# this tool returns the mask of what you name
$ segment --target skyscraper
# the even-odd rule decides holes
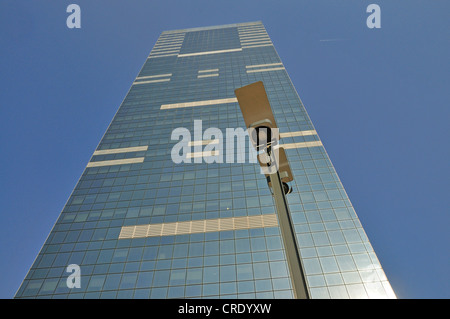
[[[295,179],[290,183],[294,191],[287,196],[309,295],[313,298],[396,298],[393,291],[314,127],[262,23],[252,22],[163,32],[156,43],[105,133],[25,279],[15,295],[19,298],[293,298],[290,276],[271,190],[257,163],[252,161],[249,148],[241,148],[234,135],[226,135],[227,130],[246,129],[234,92],[235,88],[259,81],[263,82],[280,131],[281,143],[287,154]]]

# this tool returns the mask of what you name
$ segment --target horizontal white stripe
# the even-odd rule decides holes
[[[239,37],[240,41],[250,39],[248,38],[265,37],[269,37],[267,33],[251,33],[247,34],[243,34],[239,35]]]
[[[184,38],[185,36],[185,34],[180,33],[180,34],[165,35],[161,35],[158,39],[163,40],[163,39],[167,39]]]
[[[184,41],[171,41],[169,42],[157,42],[154,46],[153,48],[167,47],[172,46],[181,46],[183,42]]]
[[[121,165],[126,164],[141,163],[143,162],[145,158],[143,157],[140,157],[136,158],[125,159],[113,160],[101,161],[93,162],[89,162],[87,165],[87,167],[97,167],[106,166]]]
[[[268,33],[263,30],[257,30],[253,31],[241,31],[238,33],[239,37],[255,36],[262,35],[268,35],[266,34]]]
[[[262,72],[271,71],[283,70],[286,68],[282,67],[277,67],[279,68],[274,68],[262,69],[252,70],[248,70],[245,72],[250,73]]]
[[[215,54],[233,52],[242,51],[242,48],[237,48],[233,49],[221,50],[212,51],[208,51],[192,53],[183,54],[179,54],[178,57],[185,57],[202,55]]]
[[[197,78],[201,78],[212,77],[216,77],[220,75],[218,73],[214,73],[212,74],[206,74],[198,75]]]
[[[212,72],[216,72],[220,70],[218,68],[216,69],[211,69],[199,70],[198,73]]]
[[[176,50],[170,50],[158,52],[153,52],[149,55],[153,57],[154,57],[162,55],[173,54],[177,54],[181,51],[178,49]]]
[[[264,29],[264,27],[260,25],[256,25],[254,26],[238,27],[238,31],[243,30],[247,30],[260,29]]]
[[[262,27],[264,26],[260,23],[254,23],[252,24],[247,24],[238,26],[238,29],[247,28],[251,28]]]
[[[239,34],[238,34],[240,39],[249,37],[260,36],[268,36],[267,32],[263,31],[251,31],[247,32],[239,32]]]
[[[272,44],[265,44],[263,45],[259,45],[247,46],[243,47],[245,46],[241,47],[244,49],[251,48],[259,47],[272,46]]]
[[[182,35],[166,36],[160,36],[158,39],[158,41],[176,40],[184,39],[185,35],[181,34]]]
[[[187,159],[192,158],[206,157],[219,156],[219,151],[205,151],[203,152],[197,152],[187,153],[186,156]]]
[[[255,36],[261,36],[266,35],[267,37],[268,33],[263,30],[260,30],[256,31],[251,31],[239,32],[239,37],[247,37],[252,35],[250,34],[255,34]]]
[[[228,98],[224,99],[208,100],[201,101],[187,102],[183,103],[165,104],[161,105],[161,109],[171,109],[176,108],[193,107],[197,106],[214,105],[229,103],[238,103],[237,98]]]
[[[253,47],[257,45],[272,45],[272,42],[269,40],[265,40],[263,41],[257,41],[245,43],[242,43],[242,47],[244,48]]]
[[[169,41],[176,42],[183,42],[185,39],[185,37],[183,36],[179,37],[172,37],[164,38],[160,38],[157,40],[157,44],[159,42],[171,42]]]
[[[163,54],[167,53],[180,52],[181,47],[176,47],[178,48],[168,48],[157,50],[152,50],[150,53],[150,55],[160,54],[163,53]]]
[[[164,53],[169,53],[171,51],[179,51],[181,47],[170,47],[168,48],[154,49],[151,51],[151,55],[154,55],[156,52],[157,54]]]
[[[256,22],[250,22],[238,24],[238,28],[243,27],[259,26],[262,26],[262,23],[258,21],[254,21]]]
[[[163,57],[174,56],[178,56],[177,52],[176,54],[170,54],[160,55],[150,56],[147,58],[158,58]]]
[[[255,38],[245,39],[241,39],[240,41],[242,45],[247,45],[252,42],[256,42],[271,41],[269,37],[262,37],[260,38]]]
[[[119,148],[113,149],[97,150],[92,154],[95,155],[100,155],[113,154],[122,153],[133,152],[144,151],[148,150],[148,146],[138,146],[136,147]]]
[[[158,47],[174,45],[181,46],[183,42],[184,41],[165,41],[161,42],[157,42],[154,47]]]
[[[188,146],[194,146],[207,145],[212,144],[210,145],[219,144],[219,139],[215,139],[213,140],[206,140],[194,141],[190,141],[188,142]]]
[[[264,41],[259,41],[244,43],[242,43],[242,48],[244,49],[249,47],[262,46],[268,46],[273,44],[270,40],[266,40]]]
[[[165,51],[174,50],[178,50],[182,47],[180,46],[169,46],[165,47],[153,48],[153,50],[151,52],[153,53]]]
[[[300,148],[313,147],[322,146],[323,145],[321,141],[311,141],[309,142],[301,142],[295,143],[281,144],[281,148],[282,147],[285,149],[291,149]]]
[[[156,48],[158,49],[154,48],[151,52],[151,54],[156,53],[161,53],[162,51],[177,50],[179,51],[181,48],[181,46],[175,46],[177,47],[173,46],[175,47],[166,47]]]
[[[307,130],[303,131],[299,131],[291,132],[280,133],[280,138],[291,137],[304,136],[317,135],[317,132],[314,130]]]
[[[159,79],[155,80],[143,81],[134,82],[133,85],[145,84],[152,83],[166,82],[170,81],[170,77],[169,79]]]
[[[263,24],[259,22],[257,22],[253,23],[240,25],[238,26],[239,30],[241,28],[248,28],[263,27]]]
[[[166,77],[168,77],[172,76],[172,73],[168,73],[170,74],[165,74],[153,75],[147,76],[137,77],[136,80],[146,79],[151,78]]]
[[[266,64],[250,65],[245,67],[247,68],[251,68],[262,67],[273,66],[278,65],[282,65],[282,63],[268,63],[270,64]]]
[[[184,34],[187,32],[184,30],[173,30],[171,31],[163,31],[161,35],[162,36],[170,35],[179,34]]]
[[[238,32],[246,31],[250,31],[251,29],[251,31],[260,30],[265,30],[265,28],[261,26],[256,26],[254,27],[238,28]]]
[[[260,35],[256,36],[250,36],[240,37],[240,41],[242,42],[246,42],[254,40],[257,40],[270,39],[268,35]]]
[[[174,34],[172,35],[162,35],[158,38],[161,40],[168,39],[177,39],[184,38],[185,36],[185,34]]]
[[[162,37],[167,36],[176,36],[183,35],[187,32],[184,30],[174,30],[170,31],[166,31],[162,32],[160,36]]]
[[[124,239],[179,235],[224,231],[229,231],[243,229],[274,227],[278,227],[278,219],[275,213],[262,215],[237,217],[198,220],[178,222],[154,224],[150,224],[127,226],[122,226],[118,239]]]
[[[263,24],[261,22],[257,21],[255,22],[251,22],[243,23],[238,25],[238,28],[252,27],[259,26],[263,26]]]
[[[244,36],[248,36],[252,35],[251,36],[262,35],[264,35],[262,34],[267,35],[267,34],[268,33],[263,30],[259,31],[251,31],[239,32],[239,36],[241,37]]]
[[[156,47],[156,46],[152,49],[151,53],[163,51],[172,50],[179,50],[181,49],[181,45],[173,45],[167,46],[163,45],[165,46],[160,46]]]
[[[243,41],[245,40],[241,40],[241,45],[244,46],[252,45],[258,43],[271,43],[271,42],[270,38],[267,38],[263,39],[254,39]]]

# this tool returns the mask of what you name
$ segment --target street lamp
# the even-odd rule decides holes
[[[260,81],[234,90],[249,133],[250,140],[257,152],[259,152],[258,159],[260,166],[266,177],[269,187],[271,187],[274,198],[288,265],[290,273],[290,277],[295,298],[302,299],[308,299],[309,297],[295,233],[286,197],[292,190],[287,183],[293,180],[292,173],[284,149],[278,145],[279,132],[263,83]]]
[[[274,151],[278,151],[278,156],[275,158],[278,158],[277,164],[274,165],[274,169],[277,169],[279,173],[284,191],[286,195],[292,192],[292,188],[287,183],[293,180],[292,174],[286,155],[285,151],[283,147],[279,147]],[[264,153],[260,155],[259,154],[258,159],[260,164],[262,167],[271,159],[268,159],[266,153]],[[267,181],[269,187],[272,188],[270,174],[265,174]]]

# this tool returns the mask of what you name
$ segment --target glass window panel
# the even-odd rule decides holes
[[[327,274],[324,276],[327,284],[329,286],[337,285],[341,285],[344,283],[340,273],[334,273],[332,274]]]
[[[174,285],[181,285],[185,283],[186,275],[186,270],[184,269],[172,269],[170,273],[170,278],[169,285],[173,286]]]
[[[304,259],[303,262],[304,267],[305,271],[305,274],[308,275],[321,274],[322,272],[319,261],[317,258],[312,258],[310,259]]]
[[[151,291],[150,298],[155,299],[165,299],[167,295],[167,287],[164,287],[160,288],[153,288]]]
[[[151,272],[140,272],[138,276],[136,284],[136,288],[140,288],[151,287],[153,278],[153,272],[149,271]]]
[[[185,291],[185,296],[188,297],[197,297],[201,296],[202,290],[202,286],[200,285],[189,285],[191,286],[186,286]]]
[[[324,273],[336,272],[340,270],[339,269],[336,261],[334,257],[321,257],[319,259]]]
[[[349,296],[345,287],[346,286],[334,286],[332,287],[328,287],[329,292],[332,299],[348,299],[349,297]]]
[[[289,289],[291,288],[290,281],[288,278],[274,278],[273,280],[272,278],[273,288],[276,290],[284,290]]]
[[[220,294],[233,294],[237,292],[237,289],[236,282],[225,282],[220,284]]]
[[[106,277],[105,275],[95,275],[97,276],[92,276],[89,281],[88,288],[87,286],[87,291],[94,291],[101,290],[105,281]]]
[[[361,279],[358,272],[354,271],[356,272],[346,272],[342,273],[342,276],[345,284],[350,284],[361,283]]]
[[[204,282],[206,283],[210,283],[219,282],[219,267],[205,267],[204,270]]]
[[[253,265],[253,269],[254,277],[257,279],[270,278],[270,273],[269,264],[267,263],[254,263]]]
[[[234,253],[234,240],[224,240],[220,242],[220,253],[223,254],[229,254]]]
[[[363,284],[354,284],[350,285],[347,285],[346,287],[350,298],[355,299],[367,299],[368,297],[368,296],[364,288]]]
[[[134,288],[137,278],[137,274],[135,273],[125,273],[122,277],[122,279],[120,285],[120,289]]]
[[[254,292],[255,290],[254,282],[252,281],[241,281],[243,282],[238,282],[238,292],[241,293],[247,293]]]
[[[188,269],[187,271],[186,284],[197,284],[201,283],[203,273],[203,269],[201,268],[194,268],[192,269]]]
[[[219,295],[219,284],[205,284],[203,287],[203,295],[206,296],[210,296]]]
[[[220,281],[235,281],[236,279],[236,267],[232,265],[227,265],[229,266],[220,266]]]
[[[288,274],[285,262],[283,261],[279,261],[281,262],[270,262],[270,269],[272,278],[283,277],[289,276],[288,275]]]
[[[167,286],[169,282],[170,271],[166,270],[159,270],[161,271],[156,271],[154,272],[153,287],[156,287]]]
[[[348,230],[343,230],[343,233],[345,238],[348,243],[353,243],[362,241],[357,230],[355,229],[346,229]]]
[[[329,245],[330,243],[326,232],[313,232],[312,235],[314,242],[315,245],[318,246]]]
[[[343,235],[341,231],[329,231],[328,234],[330,241],[331,244],[334,245],[342,244],[346,243],[346,242]]]
[[[242,265],[237,265],[237,279],[238,281],[243,280],[248,280],[253,279],[253,269],[251,264],[240,264]]]
[[[235,241],[235,246],[237,254],[238,253],[243,253],[250,252],[250,241],[247,237],[246,239],[239,239]]]
[[[373,266],[371,261],[368,255],[366,254],[354,254],[353,257],[358,270],[362,270],[373,269]]]
[[[106,278],[103,289],[106,290],[111,290],[116,289],[120,286],[119,285],[121,278],[122,275],[120,274],[108,274],[106,277]]]
[[[167,298],[183,298],[184,296],[185,287],[183,286],[177,286],[173,287],[169,287],[168,294]]]
[[[343,255],[339,256],[336,256],[336,259],[338,263],[339,267],[341,271],[351,271],[356,270],[356,266],[353,260],[352,256],[348,255]]]
[[[203,254],[204,244],[202,243],[193,243],[189,245],[189,256],[191,257],[202,256]]]
[[[316,299],[330,299],[330,296],[326,287],[323,287],[319,288],[311,288],[310,290],[311,298]]]
[[[57,278],[54,279],[46,279],[43,283],[39,292],[40,292],[40,294],[52,294],[57,286],[59,279]],[[38,287],[38,285],[35,286]]]
[[[252,251],[261,251],[266,249],[266,245],[265,241],[263,237],[259,237],[261,238],[250,238]]]

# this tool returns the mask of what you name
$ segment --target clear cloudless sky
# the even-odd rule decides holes
[[[95,0],[42,0],[38,1],[0,0],[0,298],[12,298],[24,278],[119,106],[161,32],[168,30],[254,21],[263,22],[324,144],[398,298],[450,298],[449,256],[450,192],[449,138],[450,102],[450,0],[420,0],[318,0],[314,1],[256,0],[131,1]],[[71,2],[81,6],[81,29],[68,29],[66,8]],[[381,7],[381,29],[368,29],[366,8],[373,2]]]

